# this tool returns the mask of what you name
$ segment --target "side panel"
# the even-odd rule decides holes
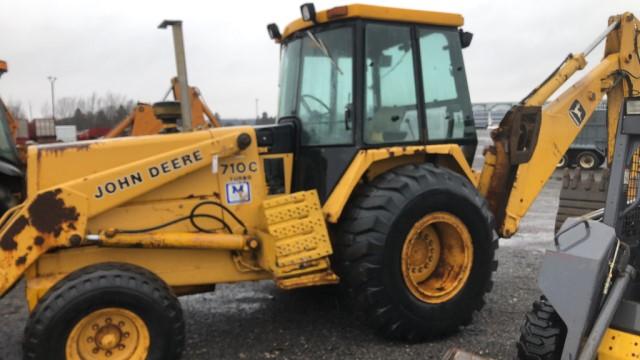
[[[81,268],[98,263],[109,262],[121,262],[137,265],[152,271],[171,286],[191,286],[265,279],[270,278],[270,274],[264,271],[240,271],[229,251],[174,249],[146,249],[82,247],[70,249],[43,255],[27,274],[27,291],[30,308],[62,277]]]
[[[360,150],[356,155],[336,186],[327,199],[323,206],[323,211],[328,222],[337,223],[343,210],[353,191],[368,170],[372,169],[372,164],[392,158],[399,158],[398,165],[404,164],[402,157],[421,155],[436,156],[436,160],[444,166],[451,168],[465,176],[475,186],[477,186],[478,180],[477,174],[471,169],[460,146],[455,144],[448,144],[444,145],[410,146]],[[384,167],[390,168],[394,167],[393,164]],[[379,172],[381,169],[374,169],[374,172]]]

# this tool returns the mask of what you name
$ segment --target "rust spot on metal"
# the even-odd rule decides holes
[[[36,236],[34,240],[34,244],[38,246],[42,246],[44,243],[45,239],[41,236]]]
[[[219,199],[221,199],[220,194],[221,193],[215,192],[213,194],[214,198]]]
[[[63,144],[59,144],[43,146],[38,148],[38,159],[40,159],[42,154],[53,154],[58,156],[64,153],[65,151],[70,150],[85,151],[89,149],[91,144],[89,143],[67,143]]]
[[[27,251],[30,252],[33,250],[33,246],[29,245],[27,248]]]
[[[18,257],[15,262],[16,266],[20,266],[25,264],[27,260],[27,254],[24,255],[19,257]]]
[[[72,234],[74,235],[70,236],[69,241],[72,247],[73,246],[78,246],[81,244],[82,240],[82,238],[77,234]]]
[[[5,233],[0,241],[0,248],[5,251],[9,251],[16,250],[18,245],[14,238],[23,231],[25,227],[30,223],[25,216],[20,216],[9,228]]]
[[[75,207],[70,207],[66,206],[63,200],[58,197],[61,192],[60,188],[55,190],[48,191],[38,195],[28,209],[30,220],[32,225],[38,232],[52,234],[58,238],[63,229],[62,228],[65,223],[70,224],[78,220],[79,215]]]

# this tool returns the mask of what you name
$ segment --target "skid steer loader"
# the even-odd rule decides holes
[[[638,248],[640,236],[640,186],[640,97],[627,99],[623,107],[622,121],[618,123],[617,135],[605,208],[597,210],[578,218],[568,218],[555,236],[556,249],[545,254],[539,277],[539,284],[544,296],[534,304],[531,312],[526,316],[518,346],[519,359],[578,359],[585,360],[632,359],[640,356],[640,300],[636,278],[638,270]]]
[[[387,337],[414,341],[453,332],[484,305],[483,295],[491,290],[498,236],[510,237],[564,153],[606,93],[610,107],[639,88],[638,20],[630,13],[612,17],[607,30],[595,43],[606,39],[606,56],[598,66],[547,106],[543,104],[563,83],[586,64],[585,56],[594,48],[568,56],[554,73],[509,112],[492,135],[493,145],[484,151],[485,162],[481,173],[470,169],[477,142],[461,49],[469,46],[473,35],[462,30],[463,17],[453,14],[362,5],[343,6],[316,13],[312,3],[301,6],[302,17],[281,31],[274,23],[267,26],[271,38],[281,45],[279,116],[277,125],[258,127],[225,127],[193,132],[29,147],[27,200],[0,218],[0,294],[5,294],[20,278],[26,278],[26,297],[31,314],[24,336],[24,356],[29,359],[177,359],[184,344],[184,322],[176,296],[212,290],[215,284],[271,279],[282,289],[341,283],[356,308],[378,333]]]

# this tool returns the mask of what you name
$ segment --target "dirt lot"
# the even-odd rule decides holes
[[[187,323],[187,345],[183,359],[344,359],[437,359],[450,347],[458,347],[498,359],[514,359],[518,328],[531,303],[538,295],[535,279],[543,250],[552,244],[552,231],[560,183],[557,175],[549,183],[522,223],[520,232],[510,240],[502,240],[498,255],[500,265],[496,274],[494,291],[486,297],[487,305],[475,318],[473,323],[455,336],[426,343],[414,344],[390,342],[375,336],[365,327],[359,324],[331,293],[317,289],[287,292],[279,290],[269,282],[261,282],[221,286],[213,293],[181,298]],[[18,286],[0,302],[0,360],[21,359],[21,338],[27,315],[22,286]]]

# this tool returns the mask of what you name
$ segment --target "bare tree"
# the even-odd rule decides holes
[[[19,119],[26,119],[27,117],[23,107],[22,102],[18,101],[9,101],[6,105],[8,110],[14,118]]]

